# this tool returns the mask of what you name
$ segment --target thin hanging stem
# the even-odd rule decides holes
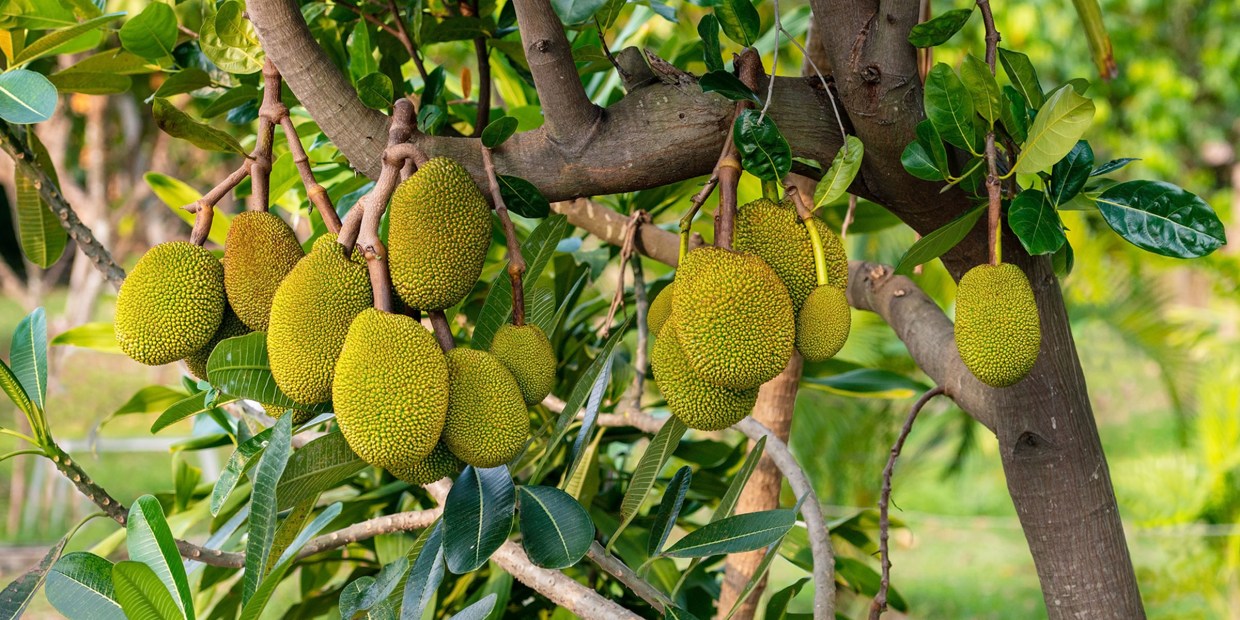
[[[997,169],[997,151],[993,123],[986,137],[984,153],[987,165],[988,221],[989,261],[993,266],[1002,262],[1002,249],[1001,245],[1002,225],[1001,218],[1002,196],[1001,178]],[[985,59],[993,75],[996,70],[997,46],[1001,38],[996,28],[989,0],[976,0],[982,15],[986,33],[986,48]]]
[[[494,208],[504,231],[509,261],[507,269],[510,279],[513,303],[511,320],[513,325],[520,326],[525,325],[525,306],[523,284],[523,276],[528,266],[522,254],[519,240],[513,223],[502,196],[492,155],[492,150],[486,146],[481,145],[482,157]]]

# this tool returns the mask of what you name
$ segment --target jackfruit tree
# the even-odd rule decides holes
[[[952,11],[935,3],[817,0],[793,6],[737,0],[701,4],[619,0],[130,2],[107,14],[101,2],[27,0],[1,12],[0,142],[15,164],[23,252],[34,265],[68,239],[118,290],[111,320],[54,341],[116,352],[180,378],[142,390],[116,414],[157,413],[151,433],[193,433],[175,444],[175,484],[136,498],[112,496],[55,437],[52,424],[74,413],[48,410],[47,320],[40,309],[20,321],[0,383],[26,420],[5,435],[34,445],[0,457],[43,456],[115,524],[83,551],[61,553],[78,528],[0,596],[4,618],[20,615],[41,585],[52,608],[68,618],[120,617],[683,618],[878,618],[890,609],[920,617],[919,601],[904,596],[890,541],[894,465],[921,409],[936,398],[968,428],[992,431],[998,448],[970,458],[999,460],[1035,569],[1047,617],[1138,618],[1146,614],[1062,293],[1088,243],[1106,233],[1163,258],[1200,259],[1226,244],[1223,224],[1207,201],[1167,181],[1133,178],[1130,157],[1096,158],[1090,126],[1108,121],[1110,84],[1123,84],[1098,2],[1078,0],[1080,52],[1088,47],[1104,84],[1044,70],[999,32],[1020,22],[985,0]],[[66,112],[57,95],[119,97],[158,126],[160,148],[221,173],[205,193],[154,169],[144,179],[186,224],[142,253],[127,274],[67,191],[35,124]],[[883,471],[852,481],[823,463],[867,446],[809,445],[798,433],[836,415],[829,402],[859,401],[908,411],[871,429]],[[826,519],[843,483],[865,486],[866,507]],[[185,459],[219,453],[225,463],[213,480]],[[124,222],[135,230],[167,213],[141,211]],[[109,536],[123,526],[128,557]]]

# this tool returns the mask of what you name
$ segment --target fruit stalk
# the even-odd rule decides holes
[[[451,350],[455,347],[455,341],[443,310],[430,310],[428,314],[436,339],[440,347],[445,353]]]
[[[825,248],[820,234],[816,226],[812,224],[813,215],[798,188],[794,183],[788,182],[785,187],[785,195],[793,200],[800,220],[805,225],[813,251],[815,267],[816,286],[824,286],[828,284],[828,269]]]
[[[388,202],[399,181],[400,174],[406,158],[390,149],[385,151],[382,173],[372,189],[361,199],[356,207],[361,213],[356,244],[366,258],[373,294],[375,308],[389,314],[394,311],[391,279],[387,262],[387,251],[379,237],[378,227]],[[395,103],[388,139],[389,146],[394,146],[407,140],[412,130],[413,107],[410,101],[402,98]],[[352,242],[344,247],[352,247]]]
[[[527,265],[520,248],[520,243],[507,208],[502,196],[492,155],[492,149],[482,144],[481,148],[483,163],[494,208],[504,230],[509,261],[507,269],[511,282],[512,304],[512,324],[519,327],[525,325],[525,306],[523,286],[523,278]]]
[[[986,137],[984,153],[987,165],[988,221],[989,261],[991,265],[998,265],[1002,260],[1001,237],[1002,233],[1001,212],[1002,201],[1001,194],[1001,181],[997,168],[997,152],[993,122]],[[997,45],[1001,38],[995,26],[989,0],[976,0],[982,15],[986,33],[985,39],[986,45],[985,59],[992,73],[995,74],[996,66]]]
[[[264,64],[262,71],[264,84],[264,91],[259,110],[259,121],[256,135],[257,143],[251,157],[252,190],[247,203],[247,209],[254,211],[267,211],[270,203],[270,195],[269,190],[275,127],[289,112],[280,100],[280,93],[282,86],[282,79],[274,64],[268,59]]]

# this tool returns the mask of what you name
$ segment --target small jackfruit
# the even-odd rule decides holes
[[[294,428],[304,424],[314,418],[315,414],[313,411],[300,409],[282,407],[275,405],[264,404],[260,403],[266,413],[271,417],[277,419],[291,411],[293,415],[292,422]]]
[[[187,369],[193,376],[201,380],[207,380],[207,363],[211,353],[219,342],[228,338],[246,335],[253,331],[237,317],[230,304],[226,304],[223,318],[219,327],[209,342],[201,349],[191,354],[184,359]]]
[[[813,249],[807,230],[799,218],[793,205],[787,201],[776,203],[763,197],[739,208],[735,220],[734,248],[738,251],[755,254],[768,263],[785,283],[793,302],[794,310],[798,312],[808,296],[817,286]],[[811,220],[818,231],[822,240],[827,262],[828,284],[842,290],[847,288],[848,265],[842,241],[828,225],[816,217]]]
[[[273,298],[280,283],[305,254],[292,229],[278,215],[261,211],[246,211],[234,217],[230,225],[224,252],[224,277],[225,289],[238,317],[253,330],[266,332]]]
[[[647,313],[647,323],[650,333],[657,336],[665,323],[672,310],[672,301],[674,294],[675,283],[673,282],[660,291],[660,292],[649,305]]]
[[[701,430],[719,430],[730,427],[752,412],[759,390],[758,386],[744,391],[714,386],[701,379],[694,373],[682,352],[676,336],[677,327],[669,322],[655,342],[651,357],[654,378],[672,413],[689,427]]]
[[[527,405],[533,405],[542,401],[553,389],[555,381],[556,361],[554,352],[548,338],[540,328],[531,324],[520,326],[505,324],[498,329],[492,341],[490,351],[511,373],[516,380]]]
[[[1038,357],[1041,341],[1039,316],[1034,295],[1028,279],[1018,266],[1008,263],[995,265],[983,264],[970,269],[959,281],[956,304],[955,340],[961,358],[972,373],[982,382],[993,387],[1006,387],[1017,383],[1029,373]]]
[[[463,469],[464,463],[451,452],[441,440],[435,446],[429,455],[420,461],[407,467],[401,467],[388,470],[396,477],[411,484],[420,485],[428,484],[446,477],[454,476]]]
[[[332,233],[317,239],[311,250],[280,283],[272,303],[267,340],[270,367],[278,388],[296,403],[307,405],[328,401],[332,395],[332,383],[336,362],[354,317],[372,305],[372,290],[364,260],[356,250],[348,258]]]
[[[226,301],[224,293],[223,268],[219,260],[203,248],[185,241],[174,241],[157,245],[144,254],[122,285],[116,301],[115,331],[117,342],[124,353],[135,360],[148,365],[161,365],[183,359],[206,346],[222,322]]]
[[[851,311],[844,291],[830,286],[821,286],[811,292],[797,316],[796,346],[805,359],[812,362],[823,361],[836,355],[844,345],[848,337],[851,323]]]
[[[794,348],[795,322],[792,306],[787,290],[772,268],[757,256],[707,246],[690,252],[678,270],[672,315],[682,352],[697,375],[710,384],[740,390],[755,388],[779,374],[790,360]]]
[[[332,391],[336,419],[350,448],[367,463],[394,472],[403,471],[425,459],[434,448],[444,427],[449,401],[447,362],[432,334],[410,317],[369,308],[357,315],[350,328],[338,361]]]
[[[397,187],[390,201],[388,253],[392,283],[397,294],[409,306],[424,310],[435,310],[454,306],[468,294],[479,278],[491,240],[491,219],[488,204],[469,173],[452,159],[438,157],[430,160]]]
[[[446,353],[450,379],[448,411],[443,431],[442,439],[456,456],[466,463],[481,468],[495,467],[508,462],[520,453],[529,435],[529,416],[517,381],[498,359],[488,352],[456,347]]]

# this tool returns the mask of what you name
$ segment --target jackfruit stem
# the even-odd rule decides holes
[[[267,58],[262,70],[264,85],[263,97],[259,109],[259,123],[256,138],[256,146],[251,156],[251,168],[252,190],[247,202],[247,210],[268,212],[270,200],[269,190],[275,127],[289,112],[280,100],[280,93],[282,86],[282,79],[271,60]]]
[[[494,209],[500,221],[504,231],[509,262],[507,269],[510,278],[512,299],[512,310],[511,321],[513,325],[519,327],[525,325],[525,307],[523,287],[523,276],[527,267],[514,226],[502,196],[492,155],[492,149],[480,143],[483,162]]]
[[[374,219],[374,231],[373,241],[378,241],[377,226],[390,198],[396,187],[402,170],[407,160],[412,159],[418,166],[426,161],[426,155],[414,145],[407,142],[413,130],[413,105],[408,99],[403,98],[396,101],[389,126],[388,143],[383,155],[383,167],[374,187],[347,214],[341,226],[337,239],[347,257],[358,242],[367,205],[373,203],[378,211]]]
[[[210,204],[204,204],[198,208],[195,219],[195,222],[188,240],[195,245],[202,247],[208,238],[212,225],[214,205]]]
[[[806,228],[813,252],[814,259],[816,283],[819,287],[827,285],[829,282],[827,261],[823,241],[817,227],[812,222],[813,214],[806,203],[804,197],[794,183],[786,182],[785,187],[785,199],[791,199],[795,206],[800,221]]]
[[[307,152],[301,142],[291,117],[286,114],[281,119],[281,125],[294,163],[300,175],[307,194],[307,198],[314,206],[324,222],[329,232],[338,233],[341,226],[341,221],[325,188],[317,182],[312,169]]]
[[[734,233],[737,208],[737,187],[741,173],[740,157],[734,140],[727,139],[716,167],[716,175],[719,179],[720,187],[720,203],[715,215],[714,246],[731,250]],[[734,64],[740,81],[756,92],[763,70],[760,56],[754,48],[745,48],[740,54],[734,57]],[[732,121],[729,125],[728,135],[732,133],[731,129],[744,111],[753,105],[748,99],[736,102]]]
[[[994,123],[992,119],[989,131],[986,136],[984,153],[987,165],[988,221],[989,261],[993,266],[1002,263],[1001,237],[1002,233],[1001,208],[1002,204],[1001,187],[1001,178],[998,173],[997,166],[998,154],[995,141]],[[982,15],[986,34],[985,39],[986,46],[985,59],[992,75],[996,74],[996,64],[997,46],[1001,38],[996,28],[989,0],[977,0],[977,5]]]
[[[445,353],[455,348],[455,341],[443,310],[431,310],[427,312],[433,329],[433,332],[440,347]]]

